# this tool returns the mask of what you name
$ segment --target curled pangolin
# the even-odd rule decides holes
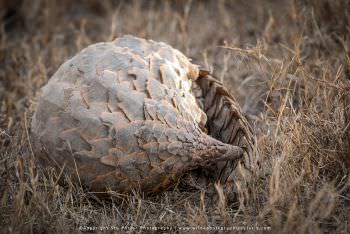
[[[250,128],[235,101],[218,81],[194,65],[182,53],[166,44],[129,36],[125,36],[110,42],[91,45],[63,64],[44,87],[32,120],[31,134],[36,155],[44,165],[53,167],[71,176],[73,180],[81,183],[92,191],[116,191],[120,193],[127,193],[134,189],[139,189],[144,192],[156,192],[165,190],[175,183],[184,173],[201,168],[199,173],[213,180],[220,179],[224,182],[232,180],[237,162],[241,161],[244,168],[251,170],[253,163],[253,148],[254,142]]]

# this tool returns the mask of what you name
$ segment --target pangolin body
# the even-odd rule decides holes
[[[252,143],[251,131],[234,100],[222,86],[210,76],[199,78],[199,69],[194,65],[182,53],[166,44],[129,36],[124,36],[113,41],[91,45],[63,64],[44,87],[32,120],[31,132],[35,153],[44,165],[53,167],[71,176],[73,180],[81,183],[92,191],[116,191],[124,194],[134,189],[139,189],[144,192],[156,192],[164,190],[175,183],[183,174],[197,168],[207,168],[207,176],[227,180],[234,170],[237,161],[245,155],[244,163],[250,166]],[[206,167],[207,163],[215,166]]]

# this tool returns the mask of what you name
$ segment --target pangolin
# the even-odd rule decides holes
[[[164,43],[130,36],[124,36],[111,42],[104,42],[90,45],[62,65],[43,88],[31,123],[31,136],[35,154],[43,166],[55,168],[59,172],[63,172],[93,192],[114,191],[120,193],[128,193],[135,189],[148,193],[164,191],[177,182],[185,174],[194,171],[212,180],[220,180],[224,183],[233,179],[237,162],[242,162],[243,167],[250,171],[254,163],[253,150],[254,140],[252,132],[237,103],[226,90],[223,85],[205,71],[200,69],[179,51]]]

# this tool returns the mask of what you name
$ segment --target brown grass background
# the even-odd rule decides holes
[[[79,232],[79,226],[97,227],[130,225],[135,226],[207,227],[252,226],[270,226],[273,233],[350,233],[350,109],[350,2],[345,0],[248,0],[188,1],[184,0],[168,1],[119,1],[19,0],[11,1],[1,0],[0,6],[0,231],[6,233],[64,233]],[[58,185],[54,176],[45,176],[37,165],[29,143],[31,114],[40,89],[63,62],[91,43],[111,40],[125,34],[129,34],[165,42],[182,51],[196,63],[208,67],[215,76],[222,81],[239,102],[254,127],[262,164],[262,170],[259,175],[249,186],[240,188],[238,202],[228,205],[223,198],[213,202],[201,191],[179,186],[160,195],[145,197],[138,192],[122,199],[114,198],[100,200],[85,192],[79,187],[68,182],[64,187]],[[185,232],[176,228],[166,232]],[[129,233],[142,232],[137,228]]]

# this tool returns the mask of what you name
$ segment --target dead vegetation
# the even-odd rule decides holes
[[[3,232],[77,232],[80,226],[100,227],[111,226],[205,227],[254,226],[270,226],[273,233],[313,233],[349,231],[350,203],[349,177],[350,157],[350,51],[350,2],[344,0],[272,1],[244,0],[228,1],[100,1],[36,1],[1,1],[0,8],[0,197],[0,225]],[[239,187],[239,200],[233,204],[226,204],[218,185],[219,201],[214,203],[201,191],[179,186],[159,196],[145,197],[136,193],[122,199],[97,200],[68,181],[65,187],[57,185],[57,175],[44,175],[35,162],[29,142],[30,118],[36,95],[61,63],[89,44],[99,41],[111,40],[125,34],[129,34],[164,41],[181,50],[195,62],[209,67],[214,75],[222,80],[238,100],[254,126],[263,169],[258,178],[246,187]]]

